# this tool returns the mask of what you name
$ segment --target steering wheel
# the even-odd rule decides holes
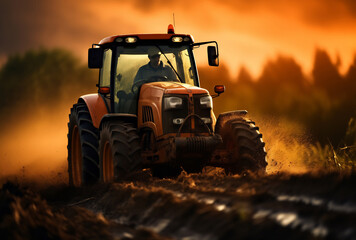
[[[165,76],[153,76],[147,79],[142,79],[138,81],[133,83],[131,90],[133,93],[137,92],[139,87],[145,83],[155,82],[162,81],[168,81],[168,78]]]

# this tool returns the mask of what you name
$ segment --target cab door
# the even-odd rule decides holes
[[[111,106],[110,101],[111,88],[109,87],[111,86],[110,81],[111,76],[112,56],[112,50],[108,48],[109,49],[104,49],[103,56],[103,62],[99,75],[99,92],[103,97],[105,101],[107,106]]]

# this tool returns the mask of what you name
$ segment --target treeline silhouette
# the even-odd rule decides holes
[[[312,136],[313,140],[326,144],[330,142],[335,146],[342,144],[350,119],[356,116],[356,55],[346,74],[342,76],[339,71],[339,62],[333,63],[329,55],[325,50],[317,49],[315,53],[314,62],[311,77],[304,74],[300,65],[291,57],[280,55],[266,63],[260,76],[254,79],[245,67],[240,68],[237,80],[230,77],[227,67],[223,65],[215,69],[204,67],[199,69],[201,86],[207,88],[212,94],[214,85],[223,83],[226,87],[226,93],[215,99],[214,108],[218,113],[235,109],[245,109],[255,115],[272,117],[277,119],[281,118],[297,123],[305,128]]]
[[[333,63],[326,51],[317,48],[315,53],[314,64],[311,77],[304,74],[299,64],[291,57],[280,55],[266,63],[260,76],[254,79],[246,68],[241,67],[237,78],[232,78],[227,68],[223,63],[219,68],[199,67],[201,86],[208,89],[212,94],[214,85],[223,83],[226,87],[226,92],[219,97],[214,99],[214,109],[217,116],[221,112],[239,109],[246,109],[254,115],[283,118],[301,125],[318,141],[324,144],[330,142],[336,145],[340,143],[344,136],[350,119],[356,116],[356,55],[345,76],[338,71],[339,63]],[[98,75],[97,71],[88,70],[86,63],[82,63],[70,52],[60,49],[40,49],[9,57],[0,70],[0,95],[1,102],[0,106],[1,126],[6,126],[6,121],[12,117],[19,118],[23,115],[29,114],[38,107],[56,107],[65,102],[75,102],[80,95],[95,92]]]
[[[61,49],[41,49],[37,50],[32,50],[25,53],[9,56],[7,61],[0,70],[0,80],[1,86],[0,90],[1,102],[0,106],[1,126],[7,126],[3,123],[7,123],[10,119],[14,121],[34,112],[39,108],[48,108],[46,109],[56,108],[64,103],[72,100],[75,101],[79,94],[83,94],[95,91],[95,85],[97,82],[97,74],[89,70],[86,65],[82,64],[71,52]]]

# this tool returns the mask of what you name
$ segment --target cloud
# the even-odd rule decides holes
[[[40,19],[37,16],[45,14],[45,2],[40,4],[34,4],[30,1],[14,1],[4,1],[0,10],[0,30],[1,34],[0,41],[0,54],[16,51],[21,51],[35,44],[38,40],[38,35],[42,30]]]
[[[299,10],[304,21],[311,24],[317,25],[321,27],[327,28],[334,27],[338,27],[342,24],[346,24],[350,22],[356,23],[356,2],[351,0],[334,1],[330,0],[320,1],[307,1],[302,1],[302,6]]]
[[[238,14],[256,15],[257,14],[269,14],[279,16],[281,21],[289,20],[290,18],[294,18],[301,22],[303,22],[307,25],[313,25],[319,28],[337,28],[344,24],[348,25],[351,24],[356,24],[356,0],[342,0],[338,1],[330,0],[294,0],[289,1],[281,0],[271,0],[267,1],[263,0],[252,0],[248,1],[244,0],[226,0],[222,1],[212,0],[209,2],[213,5],[224,5]]]
[[[289,1],[281,0],[271,0],[267,1],[263,0],[226,0],[222,1],[218,0],[208,0],[203,3],[186,0],[149,0],[151,1],[143,0],[124,0],[124,2],[130,2],[138,9],[143,12],[152,12],[158,9],[179,7],[179,8],[188,10],[194,7],[197,14],[201,14],[200,9],[205,5],[212,5],[210,6],[223,5],[227,6],[238,12],[247,13],[251,13],[263,11],[273,12],[279,15],[288,14],[291,12],[297,12],[298,15],[306,21],[313,24],[322,24],[343,21],[346,19],[351,19],[356,20],[356,0],[341,0],[337,1],[333,0],[294,0]],[[212,7],[210,11],[214,12],[214,7]]]
[[[90,37],[94,38],[96,34],[100,33],[100,29],[93,27],[92,21],[96,19],[95,13],[88,11],[87,5],[82,2],[64,0],[60,1],[34,0],[36,1],[18,0],[8,1],[3,2],[0,11],[0,30],[1,34],[0,43],[0,55],[22,52],[31,48],[42,46],[51,47],[62,45],[70,46],[86,38]]]
[[[209,0],[202,2],[187,0],[100,0],[32,0],[15,0],[3,2],[0,11],[0,61],[9,54],[20,53],[32,48],[45,47],[65,47],[85,59],[88,47],[93,43],[97,43],[103,38],[110,35],[133,33],[165,33],[168,24],[172,22],[172,14],[175,13],[177,33],[192,33],[197,41],[216,40],[220,42],[222,60],[228,62],[230,68],[238,68],[239,64],[244,64],[254,73],[258,72],[266,58],[272,56],[278,52],[289,54],[296,57],[305,67],[307,59],[311,65],[313,51],[316,46],[340,52],[340,57],[348,63],[355,50],[356,35],[354,28],[356,21],[356,2],[352,0],[333,1],[329,0],[304,0],[294,1],[272,0],[268,1],[260,0]],[[346,54],[350,54],[349,60]]]

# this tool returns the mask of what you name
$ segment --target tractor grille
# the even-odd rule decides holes
[[[154,122],[153,112],[151,107],[149,106],[143,106],[142,109],[142,119],[143,123],[148,122]]]
[[[200,103],[200,98],[208,95],[204,94],[199,94],[193,95],[193,106],[190,106],[189,99],[189,95],[181,94],[177,94],[173,95],[168,95],[182,98],[183,102],[182,108],[176,109],[166,110],[162,109],[162,117],[164,134],[171,133],[177,133],[181,125],[175,124],[173,123],[173,119],[179,118],[184,119],[190,114],[192,113],[192,109],[194,105],[194,113],[202,118],[211,118],[211,109],[205,109],[201,108]],[[206,128],[202,122],[195,118],[193,118],[195,123],[195,132],[199,133],[208,132],[207,128]],[[188,133],[192,132],[191,127],[191,122],[189,119],[184,125],[180,133]],[[212,123],[207,124],[211,132],[212,130]]]
[[[200,94],[198,95],[194,95],[194,108],[195,114],[202,118],[210,118],[211,116],[211,109],[203,108],[201,107],[200,102],[200,98],[208,95],[204,94]],[[196,119],[195,122],[196,133],[197,132],[207,132],[207,130],[203,123],[200,121]],[[207,125],[212,132],[212,123],[208,124]]]
[[[174,124],[173,123],[173,119],[178,118],[180,118],[185,119],[188,115],[188,110],[189,106],[188,102],[188,95],[179,94],[181,95],[175,94],[177,95],[168,95],[182,98],[183,102],[182,107],[178,109],[176,109],[164,110],[162,107],[162,116],[163,128],[164,134],[170,133],[174,133],[178,132],[180,125]],[[186,123],[184,130],[185,129],[190,128],[190,123]],[[190,132],[188,131],[183,131],[186,132]]]

